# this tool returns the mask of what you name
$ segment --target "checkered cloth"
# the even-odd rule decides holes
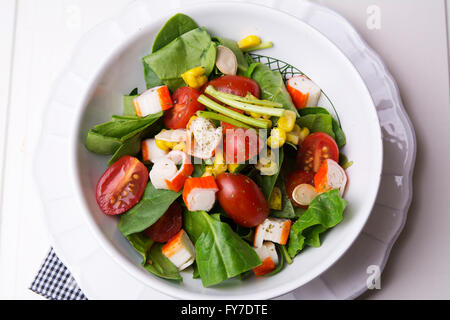
[[[87,298],[78,286],[75,280],[63,263],[59,260],[54,251],[52,247],[29,289],[40,295],[41,295],[48,299],[55,300],[87,300]]]

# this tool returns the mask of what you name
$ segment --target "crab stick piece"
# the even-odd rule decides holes
[[[289,79],[286,86],[289,93],[297,109],[300,109],[306,107],[317,106],[319,99],[321,95],[321,90],[315,83],[305,76],[299,75],[300,76],[295,76]]]
[[[133,103],[137,116],[144,117],[148,115],[153,114],[169,109],[173,107],[173,104],[167,84],[149,89],[141,94],[137,98],[133,99]]]
[[[276,251],[275,245],[271,242],[264,242],[261,247],[257,248],[252,248],[255,250],[262,262],[262,264],[255,268],[253,270],[256,276],[262,276],[273,271],[278,263],[278,255]]]
[[[219,190],[217,185],[213,176],[205,176],[203,177],[188,178],[185,182],[183,190],[183,199],[187,207],[191,211],[195,211],[200,210],[207,211],[211,210],[215,202],[216,198],[216,192]]]
[[[180,166],[178,170],[173,177],[165,179],[166,184],[169,190],[173,191],[178,192],[182,189],[184,184],[186,180],[192,173],[194,168],[190,161],[190,160],[185,152],[178,150],[173,150],[168,153],[167,157],[171,160],[177,165]]]
[[[347,182],[347,176],[345,170],[335,161],[331,159],[328,159],[323,162],[318,171],[314,177],[315,190],[319,193],[325,192],[329,190],[335,189],[339,189],[339,195],[342,196],[345,190]]]
[[[186,141],[186,130],[184,129],[176,129],[172,130],[163,130],[155,136],[155,139],[158,140],[170,142],[182,142]]]
[[[165,151],[159,148],[156,144],[156,140],[152,138],[153,139],[146,139],[141,142],[141,146],[142,156],[143,162],[149,163],[150,162],[154,163],[156,159],[163,157],[167,154],[167,151]]]
[[[193,244],[185,231],[182,228],[178,233],[169,240],[162,248],[162,253],[177,267],[179,271],[183,270],[192,264],[195,260],[195,248]]]
[[[152,183],[156,189],[166,189],[178,192],[181,190],[187,177],[193,173],[193,166],[188,157],[183,151],[177,150],[173,150],[164,157],[156,159],[152,168],[149,174]]]
[[[177,167],[175,163],[166,156],[155,160],[152,168],[149,174],[150,180],[153,185],[156,189],[169,189],[166,183],[166,178],[172,178],[177,172]]]
[[[290,228],[292,223],[290,219],[272,218],[267,218],[264,222],[256,227],[254,239],[254,247],[259,248],[262,246],[264,241],[271,241],[282,245],[286,244],[289,236]]]
[[[187,132],[186,147],[188,154],[198,158],[204,159],[208,159],[214,156],[216,148],[217,148],[222,140],[222,127],[216,128],[211,121],[202,117],[196,117],[190,121],[188,125]]]

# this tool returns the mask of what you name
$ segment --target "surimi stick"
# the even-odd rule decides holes
[[[299,76],[295,76],[289,79],[286,86],[289,93],[290,94],[297,109],[300,109],[306,107],[310,107],[317,106],[319,99],[321,95],[321,90],[315,83],[305,76],[301,75]]]
[[[217,185],[213,176],[206,176],[202,177],[188,178],[185,182],[183,190],[183,199],[187,207],[190,211],[194,211],[201,210],[207,211],[211,210],[215,202],[216,198],[215,193],[219,190]]]
[[[148,115],[153,114],[169,109],[173,107],[173,103],[167,85],[163,85],[149,89],[137,97],[138,98],[133,99],[133,103],[136,113],[140,117],[144,117]]]

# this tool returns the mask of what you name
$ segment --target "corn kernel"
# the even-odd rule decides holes
[[[284,144],[286,140],[286,132],[282,129],[278,127],[277,127],[273,129],[272,128],[270,137],[267,139],[267,143],[269,147],[274,148],[278,148],[284,145]]]
[[[292,131],[286,134],[286,141],[291,143],[295,145],[298,145],[300,141],[299,138],[299,132]]]
[[[203,177],[208,176],[212,176],[213,174],[212,166],[207,166],[206,165],[205,170],[202,176]]]
[[[310,134],[310,130],[306,127],[304,127],[304,128],[300,130],[299,139],[299,143],[302,143],[305,138]]]
[[[257,119],[261,118],[262,115],[258,113],[253,112],[249,112],[249,114],[252,118],[256,118]]]
[[[267,127],[271,128],[272,126],[272,121],[270,119],[266,119],[262,118],[264,119],[260,119],[268,123],[270,125]]]
[[[246,37],[237,42],[240,49],[246,49],[257,46],[258,45],[262,42],[261,41],[259,37],[255,35],[250,35]]]
[[[282,193],[279,187],[274,187],[272,192],[269,198],[269,208],[271,209],[278,210],[282,210]]]
[[[168,151],[169,149],[168,144],[167,146],[166,141],[156,139],[155,142],[156,146],[159,148],[164,151]]]
[[[241,164],[228,164],[227,167],[229,172],[234,173],[240,165]]]
[[[191,87],[196,89],[199,88],[208,81],[207,77],[204,74],[205,71],[203,67],[199,66],[194,68],[187,71],[181,75],[186,84]]]
[[[295,123],[296,119],[296,115],[295,112],[288,110],[286,110],[283,115],[283,116],[280,117],[277,122],[277,126],[288,132],[292,131],[294,128]]]

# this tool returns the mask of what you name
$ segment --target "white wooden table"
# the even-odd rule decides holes
[[[450,0],[315,0],[339,12],[351,22],[373,48],[379,53],[398,82],[404,104],[416,129],[418,149],[414,183],[414,197],[405,229],[394,247],[381,280],[381,290],[367,292],[362,298],[375,299],[450,298],[450,203],[448,193],[450,189],[450,137],[449,68],[448,35],[450,31],[445,15],[450,16]],[[41,217],[42,207],[35,188],[32,173],[32,156],[40,129],[43,109],[53,81],[64,65],[77,40],[88,30],[112,15],[117,14],[131,0],[1,0],[0,5],[0,224],[0,299],[42,299],[27,289],[51,245]],[[53,180],[58,188],[58,178],[48,171],[48,178]],[[372,19],[374,14],[379,15],[375,28]]]

